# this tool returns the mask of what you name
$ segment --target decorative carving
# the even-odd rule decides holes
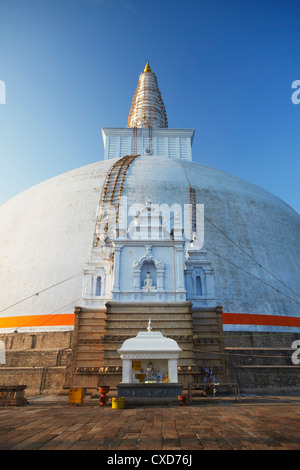
[[[164,263],[155,257],[152,252],[152,245],[145,245],[145,254],[138,260],[133,261],[134,287],[135,291],[140,291],[140,289],[145,292],[163,292],[164,268]],[[143,275],[144,270],[147,269],[147,273]],[[141,276],[143,278],[141,281]]]
[[[164,263],[156,258],[152,253],[151,250],[152,250],[152,246],[150,245],[145,245],[146,254],[138,261],[134,261],[133,263],[134,267],[141,267],[144,262],[147,261],[151,261],[155,264],[156,268],[164,268]]]

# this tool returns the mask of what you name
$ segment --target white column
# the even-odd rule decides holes
[[[122,383],[130,383],[131,381],[132,362],[132,360],[128,359],[123,359],[122,364]]]
[[[183,253],[183,247],[177,247],[175,248],[176,252],[176,261],[177,281],[177,287],[178,291],[180,291],[185,290],[184,279],[184,272]]]
[[[90,273],[90,275],[88,275],[88,294],[89,296],[93,296],[93,277]]]
[[[141,287],[140,275],[141,271],[140,267],[137,262],[134,262],[133,265],[133,289],[135,292],[139,292]]]
[[[169,382],[172,383],[178,383],[178,376],[177,363],[177,359],[169,359],[168,362],[168,370]]]
[[[214,273],[213,269],[210,269],[205,271],[206,277],[206,287],[207,291],[206,294],[208,298],[214,299]]]
[[[119,287],[120,277],[120,256],[121,246],[115,246],[114,261],[114,283],[113,290],[119,292],[120,286]]]
[[[180,144],[179,137],[176,137],[175,141],[176,143],[176,156],[179,160],[181,158],[180,151]]]
[[[105,160],[108,159],[109,153],[109,147],[110,141],[110,137],[106,136],[104,144],[104,158]]]
[[[160,266],[158,266],[157,269],[156,274],[157,272],[157,292],[163,292],[164,290],[164,267]]]

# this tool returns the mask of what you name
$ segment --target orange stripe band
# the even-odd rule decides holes
[[[275,315],[252,314],[236,313],[223,313],[223,324],[229,324],[252,325],[260,325],[277,326],[296,327],[300,327],[300,317],[281,316]]]
[[[67,326],[74,325],[74,314],[60,314],[56,315],[38,315],[20,316],[4,317],[0,317],[0,328],[10,328],[33,327],[61,326]]]
[[[10,328],[33,327],[62,326],[74,326],[74,313],[70,314],[46,315],[11,316],[13,317],[0,317],[0,328]],[[296,327],[300,327],[300,317],[296,317],[273,315],[254,314],[236,313],[223,313],[222,317],[224,325],[258,325]]]

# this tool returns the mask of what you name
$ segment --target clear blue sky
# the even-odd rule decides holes
[[[126,127],[129,110],[139,75],[148,59],[156,75],[166,108],[170,128],[192,128],[196,130],[193,148],[194,161],[226,171],[260,186],[278,196],[300,213],[300,106],[292,103],[292,82],[300,79],[300,2],[285,0],[205,0],[0,0],[0,79],[6,83],[6,105],[0,105],[0,204],[33,185],[72,169],[103,159],[102,127]]]

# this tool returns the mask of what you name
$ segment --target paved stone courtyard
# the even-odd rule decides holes
[[[117,451],[160,450],[164,451],[221,450],[300,450],[300,397],[274,397],[242,398],[240,403],[233,400],[199,401],[186,406],[130,408],[126,409],[99,408],[98,399],[86,398],[82,405],[69,404],[67,397],[41,397],[31,398],[27,405],[16,407],[0,407],[0,450],[100,450]]]

